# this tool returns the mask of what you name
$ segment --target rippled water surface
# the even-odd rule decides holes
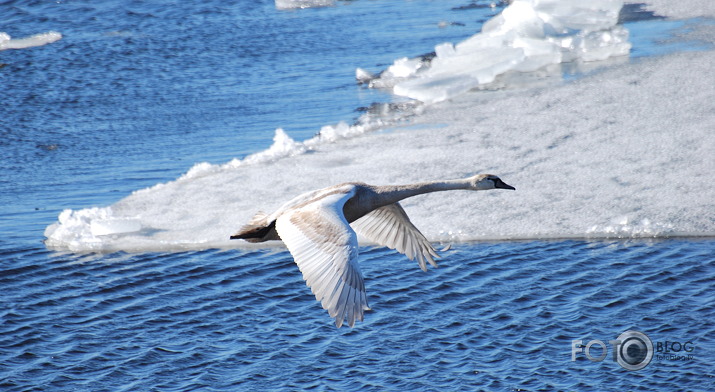
[[[386,250],[363,248],[362,266],[372,309],[357,327],[337,329],[304,284],[288,253],[282,250],[240,251],[205,251],[189,253],[66,257],[34,249],[18,254],[3,248],[1,283],[4,293],[0,331],[0,386],[6,391],[51,390],[347,390],[711,390],[715,385],[715,369],[713,365],[715,304],[712,299],[714,267],[711,240],[669,240],[621,242],[548,241],[462,244],[444,252],[440,268],[425,273],[402,256]],[[692,359],[676,360],[655,357],[642,371],[627,371],[609,357],[601,362],[589,362],[582,352],[571,361],[572,339],[599,339],[605,342],[630,329],[645,332],[654,343],[667,341],[692,342]]]

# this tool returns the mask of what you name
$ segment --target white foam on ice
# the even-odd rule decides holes
[[[62,35],[57,32],[52,31],[44,33],[36,34],[26,38],[14,39],[6,33],[0,31],[0,50],[13,49],[22,49],[32,47],[45,45],[61,39]]]
[[[374,184],[395,184],[445,178],[456,178],[479,172],[494,172],[518,190],[478,192],[457,191],[418,196],[402,202],[412,220],[430,240],[446,242],[497,239],[570,238],[625,238],[715,235],[715,182],[710,178],[715,170],[715,89],[702,87],[715,85],[715,51],[693,51],[617,64],[569,83],[467,94],[422,108],[419,114],[403,120],[408,126],[381,127],[379,121],[351,126],[344,124],[324,127],[316,137],[297,142],[278,129],[272,146],[266,150],[222,165],[198,164],[177,180],[141,190],[108,207],[66,210],[45,231],[47,247],[78,252],[172,250],[254,246],[227,239],[257,211],[270,212],[299,193],[347,181],[362,181]],[[715,32],[704,28],[699,37],[715,43]]]
[[[629,54],[628,30],[621,26],[616,25],[623,2],[619,0],[594,0],[586,2],[578,0],[515,0],[498,15],[485,23],[481,32],[455,45],[448,43],[438,45],[435,49],[436,56],[430,60],[401,58],[397,60],[384,72],[369,84],[373,87],[391,87],[395,94],[428,103],[438,102],[457,96],[477,87],[493,82],[495,78],[508,72],[531,72],[550,65],[576,61],[590,62],[604,60],[611,57]]]

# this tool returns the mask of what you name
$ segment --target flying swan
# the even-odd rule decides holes
[[[439,256],[425,236],[412,223],[398,201],[415,195],[448,190],[466,190],[515,189],[496,176],[488,174],[480,174],[465,179],[425,182],[407,185],[385,186],[374,186],[356,182],[345,183],[302,194],[287,202],[270,216],[259,212],[237,233],[229,238],[257,242],[272,240],[283,240],[316,298],[335,320],[336,326],[341,327],[346,317],[351,328],[357,320],[363,321],[364,310],[369,310],[363,278],[358,265],[358,242],[356,232],[373,242],[396,250],[404,254],[411,260],[416,259],[421,269],[427,271],[426,261],[437,268],[434,258]]]

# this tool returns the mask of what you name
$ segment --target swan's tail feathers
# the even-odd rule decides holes
[[[267,222],[267,213],[259,212],[245,225],[235,234],[229,237],[232,239],[242,239],[248,242],[253,242],[253,243],[279,239],[275,230],[275,221]]]

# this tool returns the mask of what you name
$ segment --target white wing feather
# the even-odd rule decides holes
[[[416,258],[421,270],[426,271],[426,261],[436,268],[435,257],[439,257],[435,250],[426,238],[412,223],[404,210],[397,202],[372,211],[351,224],[354,230],[371,241],[383,246],[388,247],[406,255],[411,261]]]
[[[354,195],[354,187],[347,186],[342,188],[336,188],[334,193],[327,192],[316,200],[284,211],[276,220],[276,228],[279,235],[288,248],[303,275],[304,279],[316,298],[335,320],[337,327],[341,327],[346,317],[349,326],[353,327],[355,320],[363,320],[364,311],[369,309],[367,302],[363,278],[358,265],[358,250],[357,235],[350,227],[343,213],[343,207],[346,201]]]

